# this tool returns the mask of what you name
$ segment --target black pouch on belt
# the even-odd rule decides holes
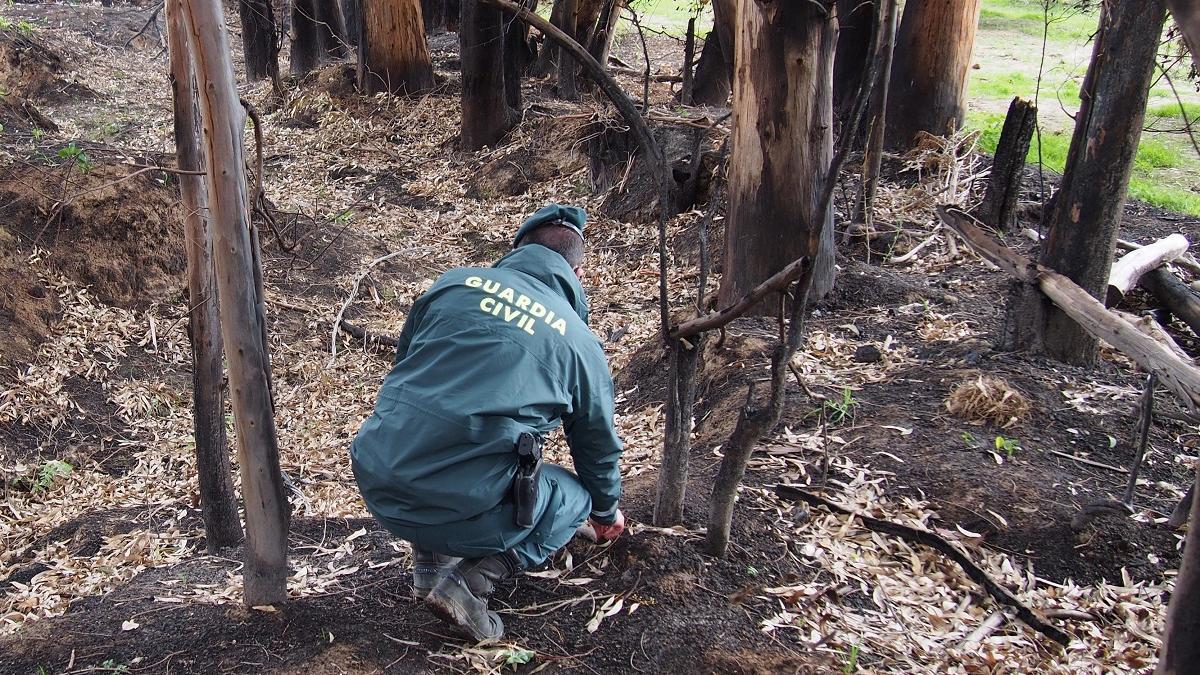
[[[512,499],[514,504],[515,524],[523,529],[533,527],[535,511],[538,499],[539,476],[542,465],[542,441],[540,437],[528,432],[523,432],[519,435],[515,448],[519,465],[512,486]]]

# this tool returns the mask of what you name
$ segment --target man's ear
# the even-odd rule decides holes
[[[573,269],[573,271],[576,277],[581,280],[583,276],[584,272],[584,268],[582,266],[578,266]]]

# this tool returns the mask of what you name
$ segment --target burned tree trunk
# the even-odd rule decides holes
[[[837,0],[836,7],[839,23],[839,29],[834,61],[833,90],[835,118],[845,121],[849,116],[860,90],[867,60],[872,57],[872,44],[875,28],[875,4],[869,0]]]
[[[348,43],[353,46],[357,46],[360,41],[361,19],[361,12],[362,0],[342,0],[341,6],[342,12],[346,27],[346,34]]]
[[[1102,4],[1099,33],[1096,38],[1091,61],[1081,89],[1081,103],[1062,181],[1049,217],[1049,230],[1038,262],[1062,274],[1103,302],[1129,179],[1142,128],[1149,86],[1165,16],[1165,0],[1117,0]],[[1037,350],[1063,362],[1091,366],[1097,354],[1098,340],[1032,289],[1017,290],[1010,305],[1005,338],[1007,348]]]
[[[531,73],[536,76],[556,76],[558,71],[559,50],[544,40],[542,47],[534,64],[531,69]],[[551,24],[563,31],[570,36],[573,32],[568,25],[564,16],[566,0],[554,0],[549,20]]]
[[[463,4],[459,34],[462,63],[462,111],[461,144],[464,150],[474,150],[487,146],[494,146],[513,126],[515,119],[507,103],[502,10],[489,6],[484,6],[477,0],[468,0]]]
[[[1200,499],[1193,498],[1190,513],[1190,524],[1186,539],[1180,569],[1169,604],[1165,631],[1159,663],[1155,671],[1156,675],[1182,675],[1195,672],[1196,665],[1200,663]],[[1193,496],[1200,493],[1200,469],[1191,488]]]
[[[242,137],[246,116],[238,98],[220,4],[201,0],[173,0],[180,3],[187,21],[199,94],[198,100],[204,127],[204,155],[208,162],[206,182],[213,225],[213,246],[222,331],[227,357],[247,527],[244,564],[244,601],[248,606],[269,605],[286,601],[288,515],[279,460],[272,401],[268,385],[270,375],[256,290]]]
[[[722,106],[727,105],[732,87],[735,52],[735,24],[737,0],[713,0],[714,26],[706,39],[697,63],[693,86],[692,100],[695,105]]]
[[[448,13],[447,0],[421,0],[423,22],[426,33],[432,35],[446,32],[448,25]]]
[[[587,46],[590,54],[602,65],[606,65],[622,10],[624,6],[624,0],[607,0],[604,5],[597,20],[596,27],[591,36]]]
[[[278,75],[276,24],[270,0],[239,0],[238,7],[242,30],[243,52],[247,79],[252,82],[268,78],[274,80]]]
[[[292,38],[290,52],[290,69],[293,74],[302,75],[311,71],[321,63],[323,50],[320,30],[316,22],[316,0],[293,0],[292,9]]]
[[[338,0],[314,0],[316,13],[315,17],[317,25],[321,51],[323,58],[337,60],[345,58],[349,53],[346,23]]]
[[[965,89],[980,11],[980,0],[907,0],[896,42],[892,77],[894,91],[889,104],[887,146],[907,150],[920,130],[939,135],[949,135],[962,125],[965,112]]]
[[[877,0],[882,3],[879,23],[882,31],[875,57],[877,66],[870,96],[863,164],[862,188],[858,208],[859,219],[870,229],[874,221],[874,203],[881,169],[886,121],[886,112],[890,89],[891,67],[893,59],[895,33],[898,11],[897,0]]]
[[[739,29],[737,40],[729,188],[730,194],[723,276],[719,293],[721,305],[730,304],[795,259],[809,255],[813,260],[814,274],[811,297],[819,298],[833,288],[832,209],[823,203],[823,191],[833,151],[832,124],[832,64],[837,33],[836,19],[823,15],[813,3],[761,3],[756,0],[742,0],[738,7]]]
[[[1015,96],[1010,105],[993,160],[987,191],[979,209],[979,216],[982,221],[994,227],[1004,230],[1010,230],[1016,225],[1016,208],[1021,186],[1021,179],[1036,124],[1037,110],[1031,102]]]
[[[529,26],[523,22],[515,20],[502,21],[504,35],[503,54],[503,79],[506,102],[511,110],[517,113],[522,110],[521,79],[534,60],[535,56],[529,37]],[[523,0],[522,5],[531,11],[536,11],[537,0]]]
[[[411,95],[433,88],[434,81],[431,61],[427,45],[419,0],[368,0],[363,4],[362,31],[359,50],[358,87],[369,94],[386,91]]]
[[[194,433],[201,507],[207,549],[211,552],[237,544],[243,537],[234,489],[226,440],[222,380],[223,346],[220,331],[220,321],[212,259],[212,237],[207,220],[208,202],[203,176],[181,175],[180,186],[184,209],[185,245],[188,266],[189,328],[193,368]],[[203,169],[196,118],[196,102],[186,29],[178,2],[168,2],[165,7],[169,40],[170,79],[174,95],[174,130],[178,166],[185,171],[199,171]]]

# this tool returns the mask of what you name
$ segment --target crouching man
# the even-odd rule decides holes
[[[413,545],[414,591],[438,617],[478,640],[500,638],[504,624],[486,601],[495,583],[541,563],[566,544],[586,520],[599,541],[615,539],[625,528],[618,503],[621,492],[619,463],[622,447],[613,426],[613,384],[601,346],[587,325],[588,309],[582,285],[584,210],[552,204],[537,211],[518,228],[511,251],[490,267],[448,270],[413,306],[399,338],[396,360],[379,393],[374,413],[364,422],[351,448],[352,468],[367,507],[384,528]],[[576,472],[541,462],[541,436],[563,424]]]

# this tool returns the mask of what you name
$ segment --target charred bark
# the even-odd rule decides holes
[[[895,33],[898,11],[897,0],[878,0],[882,3],[880,24],[882,31],[875,56],[876,62],[875,81],[872,86],[866,125],[866,139],[864,151],[862,188],[858,208],[859,219],[870,229],[874,221],[874,203],[880,174],[886,125],[886,113],[890,90],[891,68],[894,50]]]
[[[180,3],[188,24],[198,84],[198,101],[203,121],[204,154],[209,164],[206,183],[212,217],[215,270],[221,313],[221,330],[227,357],[247,527],[244,557],[244,601],[247,606],[272,605],[286,601],[288,514],[280,466],[273,406],[269,389],[270,371],[256,289],[242,133],[247,119],[239,102],[220,4],[201,0],[171,0]]]
[[[278,60],[276,26],[271,0],[239,0],[238,7],[242,30],[243,52],[247,79],[252,82],[264,79],[275,79],[278,75]]]
[[[832,65],[837,34],[836,20],[820,13],[813,3],[761,3],[754,0],[741,0],[738,10],[740,32],[736,40],[736,60],[729,186],[730,196],[723,275],[719,295],[721,305],[729,305],[789,263],[806,255],[813,261],[812,299],[824,296],[833,286],[832,208],[824,200],[823,192],[833,153],[832,118]]]
[[[459,34],[462,65],[462,109],[461,144],[464,150],[474,150],[487,146],[494,146],[513,126],[515,118],[507,102],[505,45],[502,10],[494,7],[481,5],[479,0],[466,0],[463,6]]]
[[[316,13],[315,18],[317,25],[321,53],[323,60],[339,60],[347,57],[349,53],[346,23],[338,0],[314,0],[314,4]]]
[[[423,92],[433,87],[434,81],[431,61],[427,45],[419,0],[369,0],[362,5],[362,33],[359,51],[358,83],[359,89],[370,94],[385,91],[410,95]]]
[[[920,131],[946,136],[961,127],[965,112],[965,90],[980,9],[980,0],[907,0],[896,41],[892,79],[895,91],[889,101],[887,144],[891,148],[908,149]]]
[[[1081,89],[1081,103],[1063,177],[1049,217],[1049,230],[1038,262],[1062,274],[1100,301],[1104,300],[1129,178],[1142,128],[1149,86],[1165,16],[1165,0],[1117,0],[1102,4],[1099,33],[1096,38],[1091,61]],[[1061,310],[1049,304],[1037,293],[1026,290],[1009,306],[1008,348],[1028,348],[1068,363],[1091,366],[1097,354],[1098,341]]]
[[[726,107],[732,89],[735,52],[735,32],[734,20],[736,16],[737,0],[713,0],[714,27],[706,39],[696,66],[693,88],[693,104]]]
[[[873,56],[871,46],[875,28],[875,3],[882,0],[837,0],[836,7],[839,23],[838,41],[835,53],[833,81],[834,116],[843,123],[849,116],[860,90],[867,60]]]
[[[316,21],[316,0],[293,0],[291,21],[292,35],[290,54],[290,68],[292,73],[298,75],[306,74],[314,69],[321,63],[323,56],[321,33]]]
[[[561,98],[570,101],[576,101],[580,98],[577,80],[578,65],[564,47],[560,47],[557,60],[558,68],[558,93]],[[579,43],[578,22],[580,6],[580,0],[561,0],[563,8],[563,31],[572,39]]]
[[[188,265],[189,324],[188,331],[191,344],[193,369],[194,432],[202,518],[204,522],[206,546],[210,553],[237,544],[243,536],[232,479],[225,428],[222,370],[223,346],[212,256],[212,235],[207,218],[208,202],[203,175],[180,175],[180,183],[186,235],[184,239]],[[195,87],[189,55],[187,32],[177,1],[165,5],[169,40],[170,79],[174,95],[174,130],[178,166],[184,171],[201,171],[204,163],[199,143]]]
[[[1016,209],[1021,187],[1021,179],[1036,124],[1037,111],[1032,102],[1016,97],[1011,102],[994,156],[988,186],[984,199],[979,208],[980,219],[991,226],[1004,230],[1012,230],[1016,223]]]
[[[446,32],[448,27],[448,9],[447,0],[421,0],[423,22],[426,33],[432,35]]]
[[[362,0],[342,0],[341,7],[344,20],[346,27],[346,35],[348,43],[353,46],[358,46],[360,41],[361,21],[361,12]]]

